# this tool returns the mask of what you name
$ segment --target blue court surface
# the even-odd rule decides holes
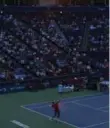
[[[77,128],[109,128],[109,95],[103,94],[104,95],[100,94],[102,95],[94,95],[90,96],[78,97],[69,98],[61,100],[61,104],[60,102],[61,108],[61,116],[59,120],[58,121],[67,125]],[[48,118],[52,116],[53,116],[53,112],[51,108],[49,106],[50,103],[48,102],[43,102],[41,103],[35,103],[27,105],[22,106],[20,107],[24,107],[23,108],[40,115]]]

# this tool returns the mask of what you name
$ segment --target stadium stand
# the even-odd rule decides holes
[[[91,7],[87,7],[85,10],[79,9],[84,11],[79,11],[78,7],[73,9],[70,13],[69,8],[61,9],[57,8],[48,10],[49,9],[37,9],[40,11],[35,12],[34,10],[32,13],[32,8],[30,8],[30,12],[24,11],[25,9],[21,8],[22,12],[16,11],[15,7],[8,13],[9,8],[7,7],[1,12],[0,17],[0,25],[1,23],[0,30],[0,62],[1,66],[0,75],[0,81],[4,81],[21,79],[22,81],[26,79],[31,79],[35,78],[40,79],[46,78],[47,82],[49,77],[56,78],[62,77],[67,74],[67,76],[77,74],[78,78],[82,78],[84,73],[85,78],[86,76],[96,74],[99,80],[102,77],[108,81],[108,68],[109,62],[108,58],[109,46],[109,37],[108,30],[109,26],[108,19],[108,7],[102,8],[95,8],[96,13],[95,14]],[[8,71],[8,77],[6,76]],[[6,79],[9,77],[11,79]],[[13,13],[12,10],[15,10]]]

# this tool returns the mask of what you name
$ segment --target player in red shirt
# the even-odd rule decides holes
[[[54,117],[53,115],[52,119],[56,117],[59,118],[60,116],[59,101],[55,102],[52,102],[51,108],[52,107],[54,111]]]

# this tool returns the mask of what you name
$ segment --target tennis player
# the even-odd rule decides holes
[[[54,102],[56,101],[52,102],[51,108],[52,106],[54,113],[54,114],[52,118],[51,119],[51,120],[56,118],[60,118],[60,114],[59,103],[61,101]]]

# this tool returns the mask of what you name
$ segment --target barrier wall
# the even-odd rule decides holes
[[[86,74],[70,74],[72,75],[68,75],[57,77],[46,77],[41,79],[37,79],[36,77],[36,79],[24,80],[15,80],[11,81],[3,82],[0,83],[0,94],[8,93],[12,92],[16,92],[28,90],[37,90],[41,89],[50,88],[57,87],[60,82],[63,81],[65,85],[68,84],[74,84],[75,86],[79,86],[83,84],[83,80],[82,77],[86,76],[90,77],[88,78],[95,76],[93,77],[97,77],[97,80],[100,76],[100,74],[90,74],[92,75]]]

